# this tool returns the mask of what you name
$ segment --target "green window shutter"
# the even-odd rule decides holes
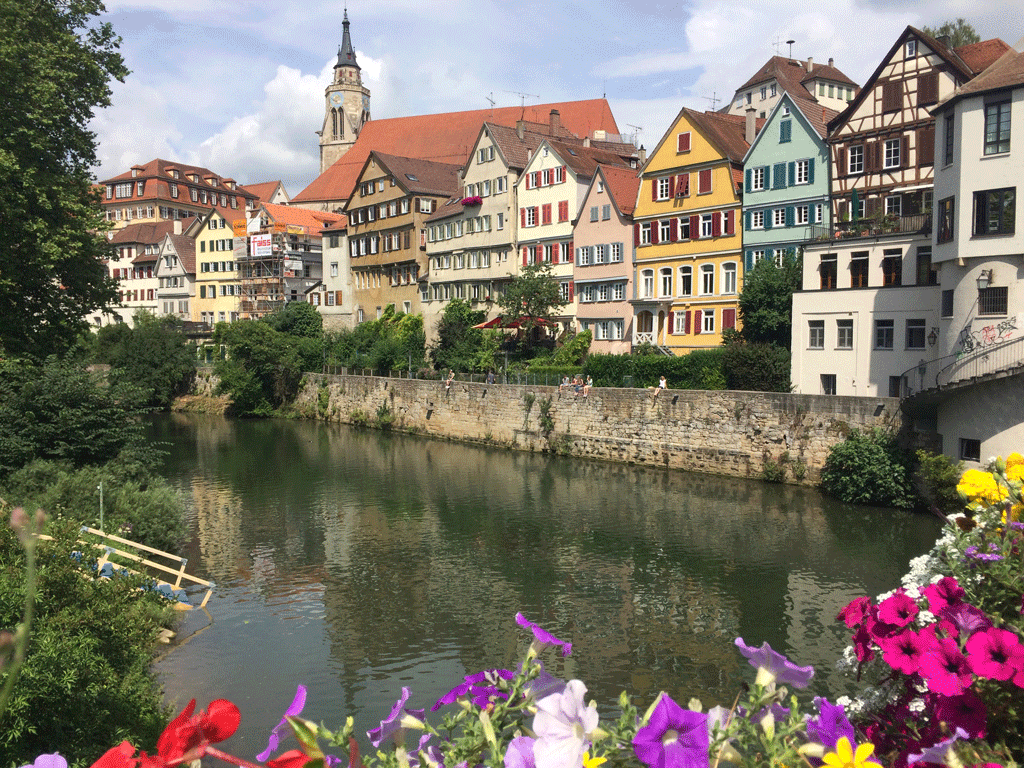
[[[745,273],[750,272],[753,268],[753,254],[752,250],[748,249],[745,253],[744,264],[744,269]]]
[[[773,166],[773,182],[772,189],[784,189],[786,186],[786,163],[778,163]]]
[[[751,192],[752,182],[752,169],[747,169],[745,172],[745,190],[747,193]]]
[[[795,219],[794,212],[794,206],[787,206],[785,216],[786,226],[791,228],[794,224]]]
[[[787,175],[789,187],[795,185],[795,162],[789,162],[788,164]]]
[[[813,184],[814,182],[814,172],[815,158],[808,159],[808,183]]]
[[[772,209],[765,209],[764,214],[764,229],[769,231],[772,227]]]
[[[745,229],[749,232],[751,229],[752,212],[748,211],[745,214]]]

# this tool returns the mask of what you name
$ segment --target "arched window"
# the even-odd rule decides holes
[[[737,264],[733,262],[722,264],[722,294],[735,294],[737,291]]]
[[[672,267],[664,267],[659,270],[659,297],[669,297],[673,295],[673,284]]]
[[[646,269],[641,272],[641,284],[642,298],[654,298],[654,269]]]
[[[680,288],[679,295],[684,296],[688,296],[692,295],[692,267],[687,265],[679,267],[679,281]]]
[[[341,136],[339,129],[343,129],[343,124],[339,124],[339,114],[337,109],[331,109],[332,121],[332,137],[337,138]]]

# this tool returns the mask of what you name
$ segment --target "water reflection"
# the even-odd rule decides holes
[[[555,674],[581,677],[604,707],[626,687],[647,703],[661,688],[681,697],[701,696],[708,705],[730,701],[747,674],[731,641],[737,636],[771,645],[818,670],[818,691],[842,685],[830,668],[846,638],[833,616],[851,597],[892,589],[912,557],[928,549],[938,530],[933,520],[881,510],[838,506],[805,489],[491,449],[321,424],[282,421],[240,422],[175,414],[152,421],[152,436],[169,443],[168,475],[191,500],[190,566],[219,585],[210,606],[215,625],[159,663],[170,699],[231,697],[243,710],[243,726],[233,746],[246,756],[258,751],[300,682],[309,685],[312,718],[337,724],[350,712],[364,728],[387,713],[403,684],[414,688],[414,706],[427,706],[468,672],[513,661],[524,646],[511,619],[517,610],[575,643],[573,656],[555,663]],[[183,636],[203,621],[190,615]]]

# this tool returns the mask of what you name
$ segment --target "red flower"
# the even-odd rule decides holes
[[[293,749],[284,753],[277,758],[267,762],[268,768],[302,768],[308,762],[314,759],[302,751],[297,749]]]
[[[134,757],[135,747],[126,740],[117,746],[110,749],[93,764],[91,768],[132,768],[137,764],[138,759]]]

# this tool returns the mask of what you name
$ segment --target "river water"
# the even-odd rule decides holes
[[[623,688],[635,695],[642,710],[662,688],[684,703],[696,695],[708,705],[731,704],[740,683],[753,677],[732,643],[738,635],[752,645],[766,641],[801,665],[815,665],[814,692],[835,696],[848,684],[833,668],[848,637],[835,615],[851,598],[896,587],[911,558],[928,550],[939,531],[931,517],[836,503],[811,490],[756,482],[480,447],[315,422],[229,420],[218,417],[175,414],[153,418],[149,434],[169,450],[164,474],[187,500],[189,571],[217,583],[207,610],[185,613],[177,645],[156,664],[170,704],[229,698],[242,710],[242,726],[226,747],[249,759],[259,752],[301,682],[310,689],[305,716],[333,727],[354,714],[359,732],[380,724],[405,685],[412,689],[411,707],[428,707],[467,673],[516,663],[527,643],[513,621],[517,611],[575,645],[570,658],[547,661],[554,675],[581,678],[607,715]]]

